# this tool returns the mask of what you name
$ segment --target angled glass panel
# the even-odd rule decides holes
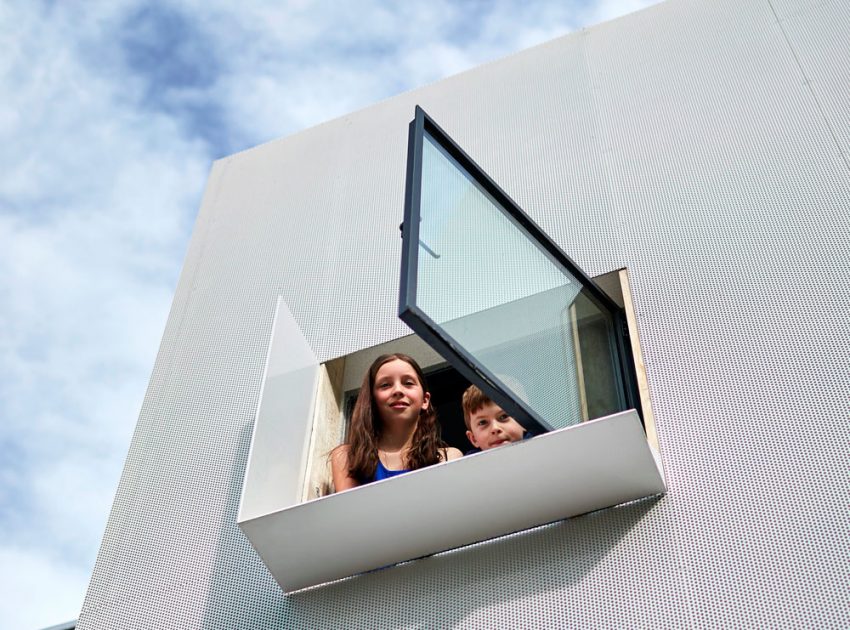
[[[400,317],[454,366],[533,433],[561,428],[636,406],[628,395],[619,309],[419,107],[411,124],[401,286]]]

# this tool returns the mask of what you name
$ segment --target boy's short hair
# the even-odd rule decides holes
[[[465,425],[467,429],[471,429],[470,424],[470,418],[471,414],[477,411],[486,405],[493,402],[484,392],[474,385],[470,385],[465,391],[462,398],[462,405]]]
[[[471,429],[470,424],[470,415],[484,406],[493,402],[481,389],[474,385],[470,385],[465,391],[462,398],[462,405],[465,424],[467,429]],[[528,404],[528,398],[524,386],[516,379],[511,375],[498,374],[497,376],[520,398]]]

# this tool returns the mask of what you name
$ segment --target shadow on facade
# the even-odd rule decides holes
[[[574,584],[580,584],[595,567],[614,551],[620,541],[655,505],[657,497],[623,506],[612,508],[414,561],[290,595],[292,614],[289,622],[298,627],[325,625],[340,627],[362,627],[401,626],[413,628],[453,627],[472,622],[471,616],[492,606],[504,607],[516,602],[518,614],[524,609],[523,600],[543,601],[547,592],[559,591],[560,596]]]

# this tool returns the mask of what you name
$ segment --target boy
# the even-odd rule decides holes
[[[471,385],[464,393],[462,399],[462,406],[467,430],[466,435],[475,448],[465,454],[470,454],[522,440],[526,430],[490,399],[475,385]]]

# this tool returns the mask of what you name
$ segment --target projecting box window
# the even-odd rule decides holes
[[[240,507],[239,524],[284,591],[295,590],[666,491],[663,479],[626,270],[621,269],[591,280],[419,107],[410,128],[399,315],[417,334],[319,364],[285,303],[279,299]],[[472,382],[533,434],[534,438],[336,493],[331,488],[327,454],[343,439],[346,393],[355,390],[372,360],[389,351],[410,354],[426,370],[450,444],[466,451],[459,401],[461,391]],[[392,537],[375,536],[376,531],[396,532]]]

